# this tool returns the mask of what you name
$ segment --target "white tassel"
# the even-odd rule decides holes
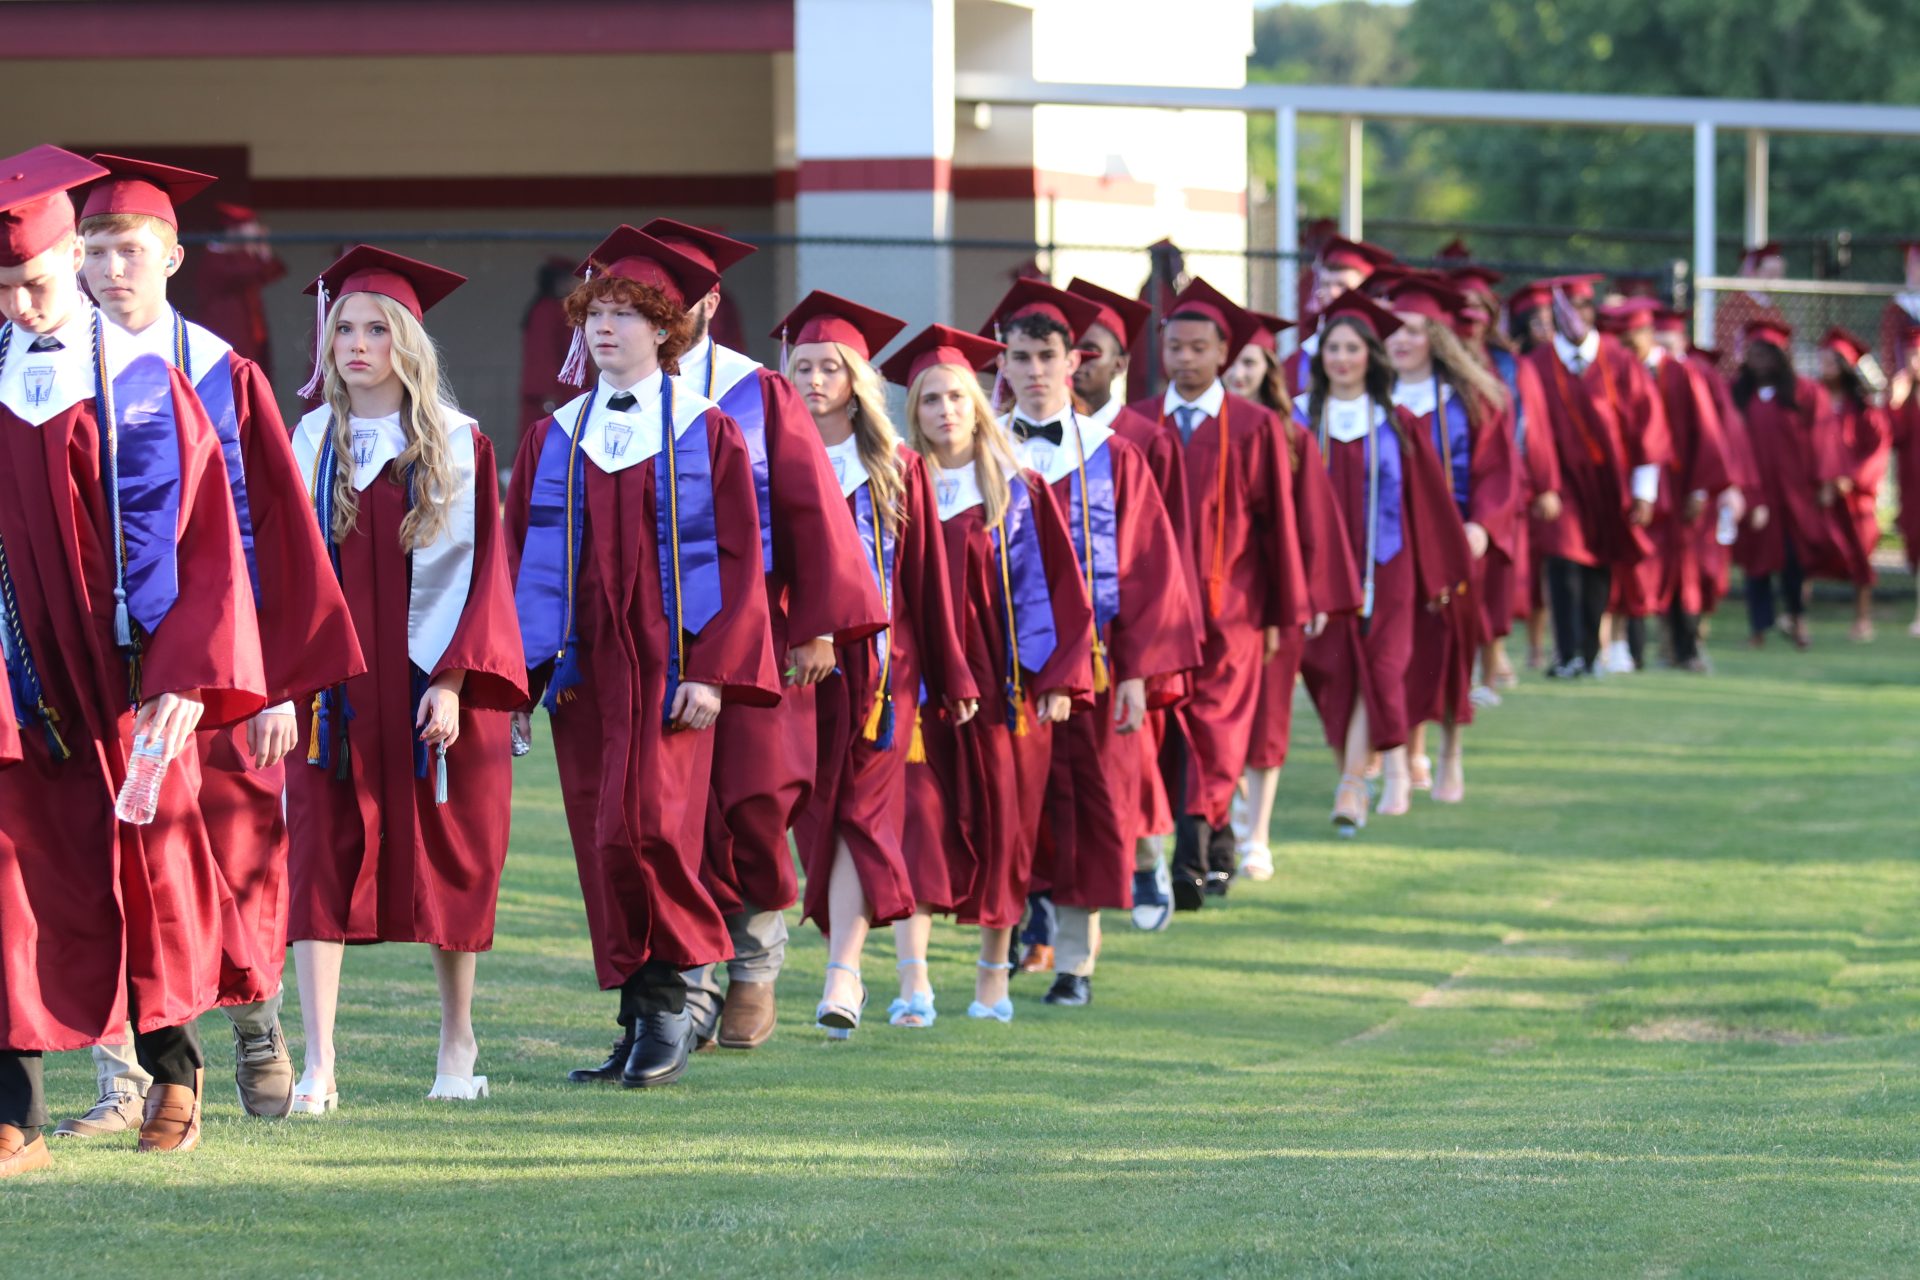
[[[329,305],[326,285],[322,280],[316,287],[316,312],[315,317],[313,362],[311,376],[297,392],[304,399],[318,399],[324,379],[323,366]]]
[[[585,387],[587,359],[583,324],[574,330],[566,359],[559,373],[560,381],[573,387]],[[593,270],[590,264],[585,271],[583,279],[589,282],[593,279]]]

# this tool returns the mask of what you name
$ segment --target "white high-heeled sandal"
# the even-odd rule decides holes
[[[488,1077],[481,1075],[467,1077],[445,1074],[437,1074],[430,1092],[427,1096],[431,1100],[452,1100],[471,1101],[490,1096]]]
[[[289,1115],[325,1115],[337,1110],[339,1101],[337,1081],[331,1079],[327,1082],[330,1087],[323,1093],[308,1085],[305,1077],[297,1084],[289,1108]]]

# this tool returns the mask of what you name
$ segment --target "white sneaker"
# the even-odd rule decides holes
[[[1482,709],[1489,709],[1501,706],[1503,701],[1501,695],[1491,687],[1486,685],[1477,685],[1470,691],[1470,702],[1474,707]]]
[[[1275,875],[1271,851],[1267,845],[1250,843],[1238,847],[1239,875],[1256,882],[1270,881]]]
[[[1136,900],[1131,913],[1134,926],[1142,931],[1163,931],[1169,926],[1173,912],[1170,874],[1165,857],[1161,856],[1151,872],[1135,872],[1134,896]]]
[[[1626,641],[1616,640],[1609,644],[1602,658],[1602,667],[1608,674],[1632,674],[1635,670],[1630,649]]]

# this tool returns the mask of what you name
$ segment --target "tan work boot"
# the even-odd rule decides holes
[[[53,1132],[53,1136],[64,1138],[94,1138],[127,1132],[138,1127],[145,1101],[139,1094],[111,1090],[102,1094],[84,1115],[63,1121]]]
[[[197,1070],[193,1086],[155,1083],[150,1088],[140,1131],[139,1150],[144,1153],[185,1153],[197,1146],[201,1133],[200,1101],[203,1072]]]
[[[235,1079],[240,1103],[247,1114],[259,1117],[283,1117],[289,1114],[296,1082],[296,1074],[280,1027],[276,1021],[267,1034],[260,1037],[247,1037],[235,1026]]]
[[[722,1010],[717,1039],[721,1047],[732,1049],[753,1049],[765,1043],[773,1033],[777,1022],[773,982],[736,981],[729,984]]]
[[[51,1166],[51,1154],[44,1134],[37,1135],[31,1143],[25,1142],[23,1132],[15,1126],[0,1124],[0,1179],[15,1176]]]

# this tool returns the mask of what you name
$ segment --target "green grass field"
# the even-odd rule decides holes
[[[340,1018],[342,1111],[328,1120],[262,1123],[238,1115],[224,1019],[208,1018],[210,1111],[202,1151],[176,1160],[136,1156],[130,1145],[56,1148],[56,1170],[0,1189],[9,1276],[97,1276],[153,1267],[203,1276],[1087,1276],[1848,1276],[1920,1274],[1920,643],[1906,638],[1906,602],[1883,606],[1877,645],[1851,647],[1837,614],[1821,615],[1812,653],[1737,648],[1740,618],[1724,611],[1716,679],[1657,674],[1565,688],[1533,678],[1472,731],[1467,806],[1376,822],[1354,845],[1328,838],[1332,767],[1305,715],[1276,820],[1277,878],[1156,936],[1111,928],[1091,1009],[1047,1009],[1041,978],[1018,979],[1011,1027],[966,1021],[973,938],[948,925],[936,929],[932,974],[947,1014],[930,1033],[873,1025],[830,1047],[810,1025],[825,953],[812,926],[796,930],[776,1038],[760,1052],[701,1055],[680,1087],[648,1094],[565,1084],[565,1070],[604,1055],[612,1002],[593,987],[574,873],[545,750],[525,762],[496,950],[481,960],[478,1022],[493,1099],[473,1106],[429,1103],[437,1011],[428,956],[409,946],[351,951]],[[93,1096],[85,1054],[49,1061],[57,1115]],[[868,954],[878,1012],[893,970],[890,944]]]

